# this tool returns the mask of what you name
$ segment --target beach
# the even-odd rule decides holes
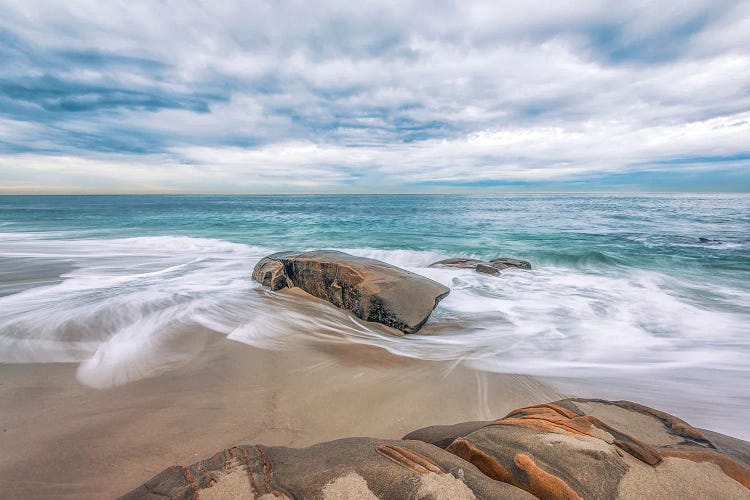
[[[210,332],[193,332],[196,356],[182,366],[153,377],[105,390],[88,388],[76,380],[76,364],[0,365],[0,405],[3,409],[0,436],[0,490],[3,498],[113,498],[131,490],[171,464],[188,464],[237,444],[258,444],[298,447],[349,436],[368,436],[396,439],[421,426],[495,418],[516,408],[559,398],[561,394],[531,377],[482,373],[446,362],[422,361],[388,354],[384,349],[347,343],[310,343],[281,351],[264,350],[237,343]]]
[[[676,415],[695,426],[747,440],[750,381],[748,372],[750,301],[748,285],[747,196],[695,196],[521,195],[496,197],[450,196],[184,196],[0,197],[0,449],[0,490],[4,498],[109,498],[126,493],[172,464],[188,465],[236,444],[301,447],[354,435],[393,440],[424,426],[501,418],[514,409],[570,396],[635,401]],[[254,265],[278,250],[334,249],[383,262],[431,280],[450,290],[417,333],[403,334],[291,289],[273,291],[251,279]],[[454,257],[488,260],[503,256],[529,260],[532,269],[503,269],[499,276],[430,264]]]

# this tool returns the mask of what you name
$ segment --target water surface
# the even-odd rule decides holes
[[[347,196],[0,196],[0,363],[78,361],[78,380],[93,387],[105,387],[147,376],[180,359],[179,340],[191,327],[202,326],[243,342],[267,348],[284,348],[289,331],[337,332],[352,340],[378,345],[404,356],[461,362],[489,371],[522,373],[551,378],[578,394],[633,399],[676,413],[693,423],[747,438],[746,426],[750,413],[750,195],[604,195],[537,194],[484,196],[427,195]],[[277,306],[249,278],[256,260],[274,250],[332,248],[380,259],[440,281],[452,290],[436,309],[423,336],[394,337],[346,315],[320,313],[312,315]],[[498,278],[468,271],[427,268],[435,260],[457,256],[483,258],[514,256],[532,261],[533,271],[510,270]]]

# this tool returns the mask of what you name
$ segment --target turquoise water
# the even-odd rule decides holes
[[[442,252],[452,255],[496,256],[497,251],[521,255],[540,263],[569,266],[648,268],[708,280],[727,279],[741,285],[750,270],[750,197],[742,195],[653,195],[649,196],[567,195],[456,196],[450,195],[322,196],[0,196],[0,228],[9,233],[43,233],[63,239],[178,235],[199,238],[210,238],[274,248],[302,247],[306,248],[331,247],[398,249]],[[698,244],[698,237],[710,238],[721,243]]]
[[[242,342],[268,348],[282,348],[288,332],[311,329],[337,331],[353,341],[375,344],[405,356],[460,361],[485,370],[526,373],[551,378],[579,393],[636,399],[675,411],[697,423],[748,437],[743,424],[750,416],[750,195],[603,195],[537,194],[485,196],[428,195],[350,196],[0,196],[0,362],[79,362],[79,380],[94,387],[105,387],[152,374],[164,361],[175,357],[162,347],[189,326],[203,326]],[[275,250],[333,248],[390,262],[438,280],[451,288],[451,294],[435,309],[424,336],[389,337],[349,317],[324,311],[314,318],[270,307],[266,297],[250,279],[250,270],[260,257]],[[427,268],[432,261],[455,256],[490,258],[508,255],[532,261],[533,271],[509,271],[497,278],[468,271]]]

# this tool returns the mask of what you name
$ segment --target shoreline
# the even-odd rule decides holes
[[[499,417],[519,407],[559,398],[560,393],[533,377],[479,372],[454,363],[418,360],[394,355],[380,348],[350,343],[296,343],[293,349],[281,351],[261,350],[209,332],[194,332],[205,342],[202,351],[182,366],[156,376],[108,389],[91,389],[80,384],[75,377],[77,364],[0,364],[0,406],[4,408],[0,446],[11,451],[0,458],[0,488],[11,497],[35,498],[92,496],[111,497],[126,493],[172,463],[191,463],[220,449],[243,443],[298,447],[349,436],[364,436],[397,439],[417,427]]]

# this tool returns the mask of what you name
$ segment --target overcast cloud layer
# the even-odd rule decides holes
[[[0,22],[0,192],[415,192],[523,189],[625,189],[750,190],[750,2],[712,1],[652,2],[541,1],[393,3],[339,2],[58,1],[2,0]]]

